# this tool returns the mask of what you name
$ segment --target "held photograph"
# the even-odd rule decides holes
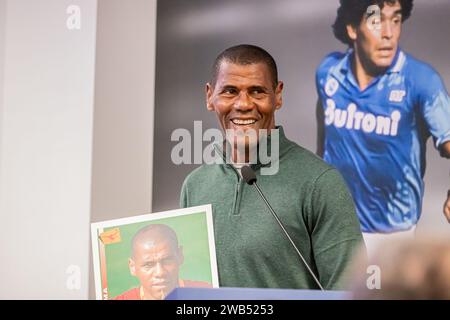
[[[94,268],[96,299],[101,300],[163,300],[177,287],[197,287],[209,288],[218,287],[218,280],[211,206],[207,205],[143,215],[94,223],[91,224],[93,261]]]

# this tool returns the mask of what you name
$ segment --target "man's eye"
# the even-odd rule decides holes
[[[223,90],[222,93],[225,94],[235,94],[237,91],[235,89],[231,88],[227,88]]]
[[[402,18],[401,17],[397,17],[393,19],[393,22],[396,24],[398,24],[402,22]]]
[[[253,96],[257,96],[257,97],[261,96],[265,94],[265,91],[262,89],[255,89],[251,91],[251,93]]]

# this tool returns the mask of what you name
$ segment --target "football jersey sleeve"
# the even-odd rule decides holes
[[[450,141],[450,98],[443,82],[439,74],[429,66],[423,66],[415,70],[420,74],[416,74],[415,88],[417,95],[419,112],[420,112],[424,119],[429,132],[433,137],[437,149],[443,142]]]
[[[330,71],[330,68],[343,58],[344,54],[339,52],[332,52],[323,58],[323,59],[317,68],[315,76],[316,90],[320,100],[321,97],[322,99],[320,88],[323,87],[325,80],[326,82],[327,75]]]

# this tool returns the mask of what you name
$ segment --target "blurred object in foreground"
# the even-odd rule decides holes
[[[406,240],[379,247],[374,256],[370,258],[368,266],[362,258],[356,259],[352,273],[352,282],[350,286],[355,299],[414,299],[418,300],[429,299],[450,299],[450,242],[448,238],[423,237],[413,240]]]

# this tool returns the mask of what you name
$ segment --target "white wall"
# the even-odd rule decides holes
[[[0,163],[1,165],[2,153],[2,129],[3,107],[3,96],[4,88],[3,84],[4,74],[4,60],[5,42],[4,38],[6,29],[6,0],[0,0]],[[1,179],[1,166],[0,164],[0,181]],[[0,203],[1,201],[1,192],[0,194]],[[0,252],[0,259],[1,257],[1,250]]]
[[[98,7],[95,96],[92,196],[92,221],[97,221],[147,213],[151,211],[153,143],[153,120],[156,31],[156,0],[98,0]]]
[[[89,230],[90,222],[141,214],[151,211],[152,179],[154,88],[156,29],[156,0],[39,0],[0,0],[0,224],[3,228],[0,232],[0,299],[83,299],[94,296],[93,291]],[[71,30],[66,27],[68,5],[77,5],[81,10],[81,30]],[[66,272],[71,265],[80,270],[80,289],[70,290],[67,286],[67,281],[74,278]]]
[[[3,107],[1,111],[0,206],[0,298],[19,299],[33,298],[42,299],[59,299],[88,298],[89,230],[93,111],[96,16],[97,0],[2,0],[0,11],[0,24],[0,34],[4,32],[4,40],[0,39],[0,49],[4,48],[3,69]],[[67,7],[73,3],[81,8],[81,30],[70,30],[66,27]],[[80,269],[80,289],[69,290],[66,283],[69,276],[66,271],[71,264]]]
[[[137,215],[151,212],[152,205],[153,135],[156,28],[156,0],[98,0],[98,7],[94,126],[91,221],[94,222]],[[91,267],[90,299],[95,297]]]
[[[154,84],[156,31],[156,0],[39,0],[0,0],[0,227],[0,299],[83,299],[94,296],[93,291],[89,230],[91,222],[146,213],[151,210],[153,145]],[[69,30],[65,24],[70,15],[66,11],[69,5],[77,5],[81,10],[81,30]],[[72,272],[79,270],[80,289],[70,290],[66,282],[74,279],[73,274],[66,274],[70,266],[75,266]]]

